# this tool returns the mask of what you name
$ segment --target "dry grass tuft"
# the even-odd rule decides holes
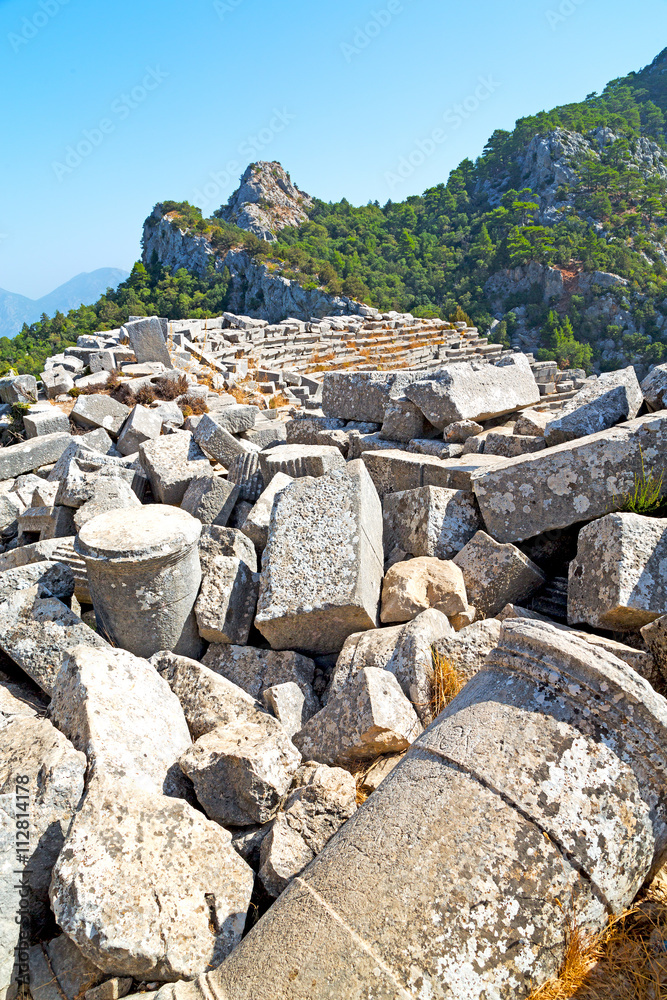
[[[611,918],[606,928],[599,935],[585,936],[574,927],[570,931],[565,961],[559,977],[551,980],[533,992],[528,1000],[667,1000],[667,868],[665,868],[638,898],[633,906],[621,915]]]
[[[432,653],[434,670],[433,687],[433,694],[431,702],[431,706],[434,717],[440,714],[447,706],[460,692],[466,684],[465,679],[454,664],[443,654],[434,649]]]

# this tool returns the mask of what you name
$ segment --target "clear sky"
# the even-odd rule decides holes
[[[398,200],[440,181],[466,156],[477,157],[494,128],[511,128],[516,118],[584,97],[613,78],[648,64],[667,43],[667,0],[512,0],[511,4],[490,0],[291,0],[53,0],[0,0],[0,125],[4,152],[0,165],[0,287],[37,298],[80,272],[108,266],[129,268],[140,255],[141,224],[158,199],[190,200],[209,213],[228,199],[247,163],[257,159],[280,160],[301,188],[326,200]]]

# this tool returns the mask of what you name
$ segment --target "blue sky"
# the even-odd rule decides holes
[[[113,3],[77,0],[0,0],[0,123],[4,151],[0,168],[0,287],[36,298],[78,273],[105,266],[129,268],[140,255],[141,224],[156,201],[169,198],[200,203],[208,215],[228,198],[248,162],[257,159],[280,160],[301,188],[326,200],[398,200],[440,181],[466,156],[476,157],[495,128],[511,128],[516,118],[599,91],[609,79],[646,65],[667,43],[667,0],[517,0],[505,5],[495,0],[377,0],[117,0]],[[438,143],[428,139],[438,129]]]

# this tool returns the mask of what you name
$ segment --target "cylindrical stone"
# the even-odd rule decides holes
[[[524,620],[505,621],[498,647],[489,654],[484,668],[415,743],[366,804],[337,833],[219,968],[193,983],[169,985],[158,993],[157,1000],[411,1000],[421,997],[445,1000],[522,1000],[561,967],[571,922],[585,932],[603,929],[609,916],[626,909],[643,883],[663,863],[667,849],[667,804],[663,795],[667,765],[667,702],[622,660],[546,623]]]
[[[202,575],[198,547],[202,524],[185,511],[167,506],[151,505],[135,510],[114,510],[95,517],[81,528],[75,547],[86,563],[91,597],[99,627],[111,643],[144,658],[162,650],[169,650],[185,656],[198,657],[203,649],[193,610],[200,586]]]

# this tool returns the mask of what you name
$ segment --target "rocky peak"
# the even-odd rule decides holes
[[[295,186],[280,163],[263,161],[249,165],[242,177],[239,188],[233,193],[228,202],[217,214],[223,219],[268,241],[275,241],[277,232],[287,226],[298,226],[307,220],[312,198]]]

